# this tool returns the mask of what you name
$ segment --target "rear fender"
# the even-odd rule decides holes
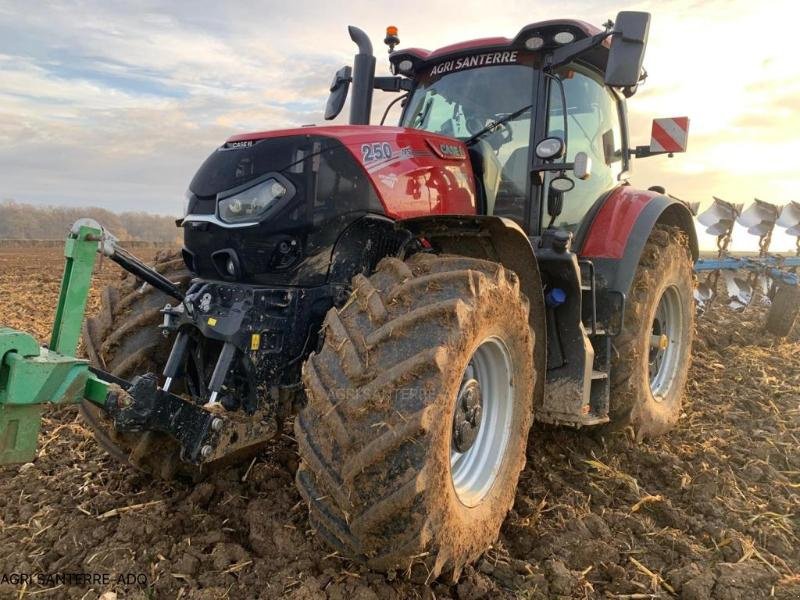
[[[579,253],[582,258],[591,260],[594,264],[599,288],[627,296],[646,243],[654,227],[659,224],[675,226],[684,231],[688,238],[692,259],[696,260],[699,254],[698,242],[692,214],[683,202],[657,192],[636,190],[628,186],[621,186],[608,197],[593,219]]]
[[[422,217],[398,221],[396,226],[411,231],[414,237],[424,239],[436,250],[440,252],[478,258],[500,263],[519,277],[520,288],[530,301],[529,323],[535,335],[534,365],[537,374],[534,392],[534,402],[537,407],[543,397],[547,351],[547,339],[544,298],[540,273],[534,251],[526,234],[517,224],[508,219],[488,215],[472,216],[445,215],[432,217]]]

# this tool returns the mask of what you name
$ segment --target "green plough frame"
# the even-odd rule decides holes
[[[41,347],[31,335],[10,328],[0,327],[0,465],[34,460],[44,404],[79,403],[85,399],[104,406],[108,393],[108,384],[90,373],[87,361],[75,357],[79,341],[91,280],[99,245],[104,240],[101,228],[77,222],[66,240],[65,251],[66,263],[49,347]]]

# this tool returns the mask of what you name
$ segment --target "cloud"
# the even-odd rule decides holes
[[[350,62],[355,49],[346,34],[347,24],[358,24],[372,35],[380,74],[388,69],[382,33],[386,25],[398,25],[403,46],[435,48],[465,39],[498,35],[512,37],[528,22],[558,17],[577,17],[598,24],[615,16],[619,3],[569,0],[553,6],[517,0],[493,6],[482,0],[390,3],[361,0],[346,3],[299,0],[291,2],[110,3],[91,0],[80,2],[55,2],[33,11],[29,2],[10,1],[0,4],[0,197],[43,203],[94,204],[112,208],[175,213],[188,182],[206,155],[231,134],[321,122],[330,77],[337,68]],[[793,38],[775,25],[775,14],[791,14],[793,5],[784,0],[765,6],[743,0],[672,0],[664,2],[632,2],[622,8],[654,12],[646,63],[650,78],[629,104],[632,142],[646,145],[653,116],[691,116],[689,151],[686,155],[637,161],[632,181],[644,187],[659,183],[685,199],[709,201],[713,193],[744,202],[757,194],[777,202],[793,200],[800,183],[795,163],[800,151],[800,64],[794,59]],[[376,91],[374,113],[376,121],[393,96]]]

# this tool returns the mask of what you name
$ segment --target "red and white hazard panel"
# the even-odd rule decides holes
[[[688,140],[689,117],[676,117],[674,118],[662,118],[653,120],[652,127],[650,148],[651,152],[682,152],[686,151]]]

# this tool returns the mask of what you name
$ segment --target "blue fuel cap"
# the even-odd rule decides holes
[[[566,293],[563,289],[559,288],[551,288],[547,293],[545,297],[545,301],[547,306],[551,308],[555,308],[561,305],[565,302],[566,298]]]

